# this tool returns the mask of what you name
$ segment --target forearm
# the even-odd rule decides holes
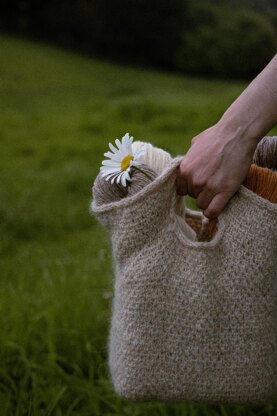
[[[260,139],[277,123],[277,55],[276,55],[264,69],[251,83],[226,111],[218,123],[223,135],[230,134],[230,136],[238,136],[247,141],[251,142],[251,147],[255,148]]]
[[[203,210],[205,217],[214,218],[220,214],[230,199],[239,188],[245,177],[253,160],[253,154],[259,141],[277,122],[277,54],[271,61],[227,110],[222,117],[216,124],[193,138],[191,147],[183,158],[179,167],[176,183],[178,194],[183,195],[187,194],[197,199],[197,206]]]

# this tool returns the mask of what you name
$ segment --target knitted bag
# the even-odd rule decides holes
[[[229,403],[260,404],[275,398],[277,393],[277,229],[277,205],[257,195],[242,185],[219,217],[217,233],[210,242],[198,242],[189,240],[180,227],[175,210],[177,198],[175,187],[176,172],[181,159],[176,157],[167,169],[152,182],[136,194],[118,201],[101,205],[92,203],[92,211],[110,233],[114,258],[115,276],[115,285],[109,341],[109,367],[115,391],[125,399],[137,401],[151,400],[200,402],[205,403]]]

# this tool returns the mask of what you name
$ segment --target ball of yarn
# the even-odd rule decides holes
[[[127,188],[127,192],[126,196],[130,196],[135,194],[137,193],[147,185],[153,181],[157,176],[156,172],[148,166],[146,164],[142,164],[139,168],[148,175],[150,175],[152,179],[151,179],[143,173],[135,169],[132,169],[131,177],[132,181]]]
[[[170,154],[162,149],[155,147],[151,144],[146,142],[138,141],[133,142],[133,149],[136,153],[143,145],[145,149],[145,153],[140,157],[141,161],[155,171],[159,176],[166,167],[170,165],[172,158]]]
[[[256,148],[253,158],[253,163],[259,166],[266,167],[270,169],[277,170],[277,136],[265,136],[259,143],[257,147]]]
[[[123,198],[127,195],[127,190],[122,185],[115,183],[112,184],[110,180],[106,181],[106,179],[99,173],[96,178],[92,190],[93,196],[94,202],[95,200],[96,205],[100,205],[105,204],[111,202],[117,201]]]
[[[96,205],[100,205],[121,200],[123,198],[133,195],[137,193],[152,181],[152,180],[143,173],[133,168],[132,167],[130,175],[131,177],[131,182],[126,182],[129,184],[125,187],[122,185],[115,182],[112,184],[110,180],[107,181],[104,177],[102,177],[100,172],[95,180],[92,191],[93,193],[93,198],[96,204]],[[146,165],[142,164],[139,168],[149,175],[154,179],[157,175],[153,170]]]
[[[243,183],[243,185],[257,194],[266,199],[274,203],[277,203],[277,172],[274,171],[265,167],[262,167],[255,164],[252,164]]]

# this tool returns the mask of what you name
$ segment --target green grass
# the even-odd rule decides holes
[[[183,77],[161,72],[122,66],[89,59],[46,46],[2,36],[0,40],[1,59],[0,64],[0,173],[0,278],[0,416],[39,415],[87,416],[130,415],[134,416],[257,415],[275,415],[277,411],[273,404],[260,410],[243,407],[152,403],[138,404],[123,401],[114,392],[110,382],[107,366],[107,342],[112,296],[112,269],[110,249],[107,236],[89,212],[91,185],[97,173],[108,142],[129,132],[137,139],[148,140],[176,155],[186,152],[193,136],[216,121],[232,101],[244,88],[244,84]]]

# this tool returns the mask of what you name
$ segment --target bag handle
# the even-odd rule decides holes
[[[269,215],[268,219],[271,223],[273,228],[277,229],[277,204],[266,199],[242,185],[235,194],[228,202],[224,209],[218,217],[217,219],[218,223],[217,231],[214,237],[209,242],[194,242],[189,240],[179,227],[177,227],[176,220],[177,213],[176,212],[176,206],[180,197],[177,193],[175,184],[175,180],[172,185],[171,194],[172,201],[170,213],[172,220],[175,225],[173,228],[180,239],[185,245],[189,245],[195,247],[214,247],[218,244],[222,237],[227,223],[237,221],[238,216],[244,217],[248,217],[249,208],[254,206],[254,212],[257,213],[257,221],[263,221],[263,217]],[[176,161],[176,169],[171,172],[176,181],[178,167],[182,158],[178,158]],[[249,227],[252,227],[252,218]],[[199,210],[200,216],[202,211]]]
[[[170,215],[172,226],[172,230],[176,235],[182,244],[196,248],[201,247],[214,247],[218,244],[222,237],[224,233],[225,225],[225,218],[226,214],[225,212],[221,213],[217,220],[218,224],[216,233],[210,241],[198,241],[193,238],[192,227],[187,223],[184,217],[186,213],[202,219],[203,221],[203,225],[205,225],[205,217],[202,210],[197,211],[187,209],[184,204],[184,196],[178,195],[176,188],[176,181],[178,169],[182,160],[182,156],[181,156],[174,159],[171,169],[171,181],[170,196],[171,200],[170,211]]]

